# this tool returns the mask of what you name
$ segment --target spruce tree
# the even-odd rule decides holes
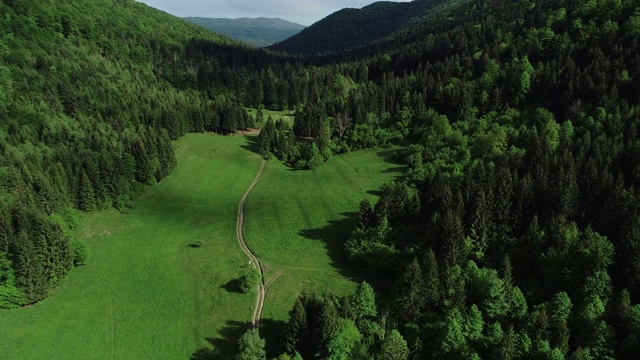
[[[408,359],[410,353],[408,347],[407,343],[402,336],[397,330],[394,329],[385,335],[385,338],[376,359],[383,360],[404,360]]]
[[[416,259],[414,259],[407,267],[396,283],[394,287],[397,309],[400,317],[406,322],[416,322],[421,315],[427,300],[427,294],[422,271]]]
[[[18,235],[17,241],[16,258],[14,262],[16,279],[17,286],[24,292],[27,299],[31,302],[36,302],[46,297],[48,290],[48,279],[43,261],[39,255],[37,250],[26,232],[22,231]]]
[[[83,170],[81,175],[80,182],[78,198],[78,205],[81,210],[87,211],[91,211],[96,210],[95,198],[94,194],[93,185],[89,179],[87,175]]]
[[[364,281],[357,286],[356,292],[351,298],[349,302],[352,310],[356,317],[357,318],[374,318],[377,314],[377,310],[375,300],[375,292],[373,288],[365,281]]]
[[[299,340],[307,336],[308,330],[306,310],[300,298],[298,298],[291,312],[289,321],[286,329],[283,343],[285,348],[286,353],[293,355],[298,351],[306,353],[306,349],[297,349]]]
[[[439,307],[442,294],[438,265],[435,254],[432,249],[429,249],[425,261],[425,272],[424,277],[425,281],[425,303],[427,310],[434,310]]]

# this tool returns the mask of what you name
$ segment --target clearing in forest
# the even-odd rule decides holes
[[[176,142],[178,162],[176,170],[160,183],[151,187],[124,214],[112,209],[82,215],[73,235],[87,243],[92,256],[86,266],[74,269],[48,299],[28,308],[0,312],[0,359],[168,359],[233,358],[238,338],[250,325],[256,294],[241,294],[236,288],[236,281],[248,260],[235,239],[238,203],[256,175],[262,160],[253,150],[255,140],[250,136],[221,136],[206,134],[188,134]],[[245,207],[245,239],[266,267],[266,280],[280,275],[268,290],[261,325],[263,335],[268,327],[285,320],[296,296],[303,290],[323,292],[330,289],[339,294],[351,291],[356,284],[341,252],[344,238],[356,223],[358,204],[365,197],[373,198],[375,191],[382,183],[399,175],[402,168],[387,161],[393,150],[370,150],[334,157],[314,171],[293,171],[276,160],[269,161],[263,176],[250,194]]]
[[[92,254],[86,267],[74,268],[51,297],[29,308],[0,312],[0,359],[189,359],[198,349],[216,347],[229,352],[235,350],[237,339],[230,340],[225,328],[230,324],[238,324],[240,334],[245,330],[253,310],[255,294],[240,294],[232,286],[246,260],[236,241],[235,228],[238,202],[254,178],[262,159],[248,149],[249,141],[244,137],[226,137],[207,134],[188,134],[176,142],[178,161],[177,169],[159,184],[152,186],[124,215],[112,209],[83,215],[74,235],[87,243]]]
[[[348,294],[354,291],[358,275],[349,265],[343,251],[343,245],[349,234],[357,224],[359,203],[366,197],[375,202],[377,190],[384,182],[394,180],[403,173],[405,167],[394,163],[399,149],[380,149],[360,151],[332,157],[328,162],[311,171],[294,171],[276,160],[270,160],[261,178],[245,204],[245,241],[263,265],[267,284],[277,276],[276,280],[268,287],[262,317],[261,327],[280,324],[286,320],[298,294],[304,291],[322,293],[330,291],[337,295]]]

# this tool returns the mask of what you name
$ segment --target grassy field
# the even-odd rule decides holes
[[[360,201],[366,197],[373,201],[377,190],[383,182],[397,178],[405,169],[389,160],[395,157],[396,150],[370,150],[332,157],[329,162],[311,171],[293,171],[275,159],[269,162],[262,178],[249,197],[245,209],[245,238],[249,246],[267,267],[266,274],[267,279],[278,276],[267,292],[263,317],[263,325],[268,328],[264,333],[275,333],[288,317],[288,312],[292,307],[297,296],[304,291],[315,291],[321,293],[328,291],[338,294],[351,293],[355,288],[357,276],[347,264],[343,251],[344,240],[358,222],[358,208]]]
[[[261,159],[246,148],[247,138],[189,134],[177,142],[179,165],[173,174],[151,189],[125,215],[113,210],[83,215],[75,235],[87,243],[92,253],[88,266],[73,270],[51,297],[33,307],[11,311],[0,311],[0,359],[179,359],[206,358],[212,346],[224,353],[234,352],[239,335],[248,327],[256,294],[241,294],[227,290],[227,284],[238,276],[238,267],[247,260],[235,241],[236,206],[258,170]],[[198,248],[189,247],[197,240],[203,245]],[[214,353],[212,358],[225,358]]]
[[[0,359],[223,359],[232,357],[239,337],[249,326],[256,294],[238,294],[231,285],[247,261],[236,241],[235,230],[237,204],[258,170],[261,158],[251,151],[251,138],[190,134],[176,142],[179,165],[173,174],[152,188],[125,214],[112,210],[82,215],[74,235],[87,243],[92,254],[88,265],[73,270],[51,297],[30,308],[0,312]],[[376,189],[385,181],[398,177],[403,168],[388,161],[394,150],[377,150],[337,156],[314,171],[292,171],[276,160],[270,161],[262,178],[249,197],[245,212],[245,238],[267,267],[267,276],[280,275],[267,292],[262,335],[271,339],[280,330],[297,295],[305,290],[322,292],[330,290],[339,294],[351,292],[355,285],[354,276],[342,256],[342,242],[357,220],[358,203],[365,197],[373,198]],[[200,241],[201,247],[189,246]]]
[[[291,126],[295,118],[293,110],[278,111],[265,109],[263,111],[263,115],[265,122],[270,115],[274,121],[281,119],[288,121]],[[258,109],[252,108],[246,108],[251,117],[255,118]]]

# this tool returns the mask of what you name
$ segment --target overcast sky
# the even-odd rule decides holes
[[[332,13],[346,7],[355,8],[360,8],[376,1],[377,0],[137,0],[148,5],[180,17],[197,16],[201,17],[224,18],[257,17],[279,18],[305,25],[310,25]],[[408,2],[399,0],[391,0],[397,2]]]

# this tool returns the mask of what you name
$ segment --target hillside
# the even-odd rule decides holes
[[[315,23],[298,34],[279,43],[272,45],[268,49],[295,54],[306,55],[335,53],[355,48],[386,37],[400,30],[419,22],[421,17],[434,7],[446,1],[443,0],[415,0],[407,3],[388,2],[386,1],[376,2],[361,9],[348,8],[340,10]]]
[[[208,29],[214,32],[222,34],[256,47],[265,47],[284,40],[297,34],[301,31],[306,28],[306,26],[280,19],[274,18],[242,18],[236,19],[214,18],[188,17],[183,19],[185,20]]]
[[[188,134],[175,142],[178,165],[172,174],[135,201],[125,213],[112,209],[80,215],[72,235],[87,244],[92,256],[86,266],[75,270],[61,283],[54,296],[34,306],[10,311],[0,311],[0,358],[5,359],[187,359],[199,349],[212,347],[206,339],[216,338],[215,350],[223,353],[215,359],[228,359],[235,349],[234,343],[226,347],[221,344],[226,334],[224,329],[228,322],[243,323],[250,314],[255,296],[228,290],[225,285],[238,277],[238,265],[244,263],[244,257],[234,238],[235,213],[238,200],[249,185],[261,161],[260,157],[242,147],[250,142],[246,137],[203,134]]]
[[[171,141],[194,128],[191,121],[196,113],[206,115],[208,121],[214,121],[213,113],[224,111],[241,120],[232,126],[201,123],[198,127],[229,131],[243,125],[247,115],[242,108],[223,97],[212,99],[190,86],[195,76],[183,60],[188,41],[197,38],[220,44],[232,41],[131,0],[67,2],[11,0],[0,4],[0,26],[4,34],[0,40],[0,146],[1,151],[0,226],[0,307],[14,307],[42,300],[75,264],[82,265],[82,243],[69,240],[65,230],[74,224],[71,207],[87,211],[112,207],[122,209],[148,185],[158,182],[171,172],[176,163]]]

